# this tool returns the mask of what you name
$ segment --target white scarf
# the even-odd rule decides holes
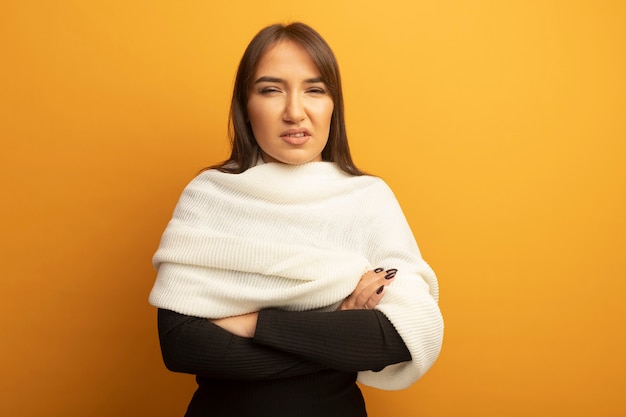
[[[297,311],[316,309],[333,310],[353,291],[363,273],[376,267],[398,268],[397,274],[377,307],[393,323],[412,355],[412,361],[389,366],[379,372],[359,372],[359,382],[382,389],[400,389],[408,387],[428,370],[438,356],[443,333],[443,324],[437,303],[438,291],[436,276],[422,258],[406,220],[392,192],[382,180],[369,176],[349,176],[331,162],[313,162],[296,166],[275,163],[261,164],[239,174],[228,174],[213,170],[203,172],[187,186],[164,233],[153,262],[159,273],[149,298],[152,305],[184,314],[206,318],[217,318],[243,314],[271,307]]]

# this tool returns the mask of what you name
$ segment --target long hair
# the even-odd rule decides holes
[[[230,173],[242,173],[257,163],[255,159],[259,147],[254,137],[247,113],[248,94],[252,86],[259,62],[269,48],[281,41],[288,40],[305,49],[317,67],[333,101],[333,110],[328,141],[322,152],[322,160],[336,163],[344,171],[352,175],[364,175],[353,163],[348,144],[345,122],[343,96],[339,68],[333,52],[321,35],[308,25],[298,22],[286,25],[276,24],[264,28],[253,38],[244,53],[237,71],[230,108],[228,133],[231,144],[231,155],[226,161],[205,169],[215,169]]]

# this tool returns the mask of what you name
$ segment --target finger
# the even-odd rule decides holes
[[[342,303],[338,309],[342,310],[357,309],[374,308],[378,303],[382,297],[385,286],[389,285],[395,277],[397,269],[393,268],[385,270],[384,268],[376,268],[376,269],[366,272],[361,278],[355,289]]]
[[[367,287],[362,288],[359,292],[354,294],[354,304],[359,308],[363,308],[368,302],[373,295],[379,290],[381,286],[384,287],[380,282],[374,282],[370,283]]]
[[[381,285],[370,297],[367,301],[364,306],[365,309],[374,309],[378,304],[384,295],[385,285]]]
[[[355,289],[366,287],[370,285],[373,282],[380,278],[381,275],[384,275],[385,270],[382,268],[377,268],[377,269],[369,271],[362,275]]]
[[[392,268],[385,271],[385,273],[384,278],[387,280],[391,280],[395,277],[398,270],[396,268]]]
[[[390,284],[390,280],[383,279],[375,282],[370,285],[358,294],[355,299],[354,304],[359,308],[374,308],[378,304],[380,300],[383,296],[386,286]]]
[[[375,268],[377,269],[366,272],[360,279],[353,293],[357,293],[379,282],[383,285],[386,285],[383,278],[388,280],[392,279],[397,271],[397,269],[390,269],[386,270],[383,268]]]
[[[370,294],[369,298],[364,303],[364,308],[371,309],[375,308],[383,297],[385,287],[391,283],[395,277],[398,269],[393,268],[384,271],[384,276],[373,283],[363,290],[365,294],[360,294],[361,297],[365,297],[369,291],[371,291],[374,285],[383,284],[376,288],[375,292]],[[381,272],[379,267],[376,271]]]
[[[373,309],[375,308],[382,297],[384,290],[385,286],[381,285],[376,291],[374,294],[372,294],[364,305],[364,309]]]

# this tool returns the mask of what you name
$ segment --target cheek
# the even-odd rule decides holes
[[[334,107],[332,103],[327,107],[325,114],[325,119],[329,130],[332,123],[332,120]]]
[[[264,122],[266,119],[266,117],[261,109],[257,106],[248,106],[247,113],[248,111],[248,120],[250,124],[253,131],[257,133],[264,129]]]

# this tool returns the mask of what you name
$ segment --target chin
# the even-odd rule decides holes
[[[287,159],[282,163],[293,165],[299,165],[308,163],[313,162],[317,162],[322,160],[316,158],[310,159],[305,158],[303,159]]]
[[[265,162],[276,162],[291,165],[298,165],[305,164],[311,162],[317,162],[322,160],[321,155],[316,156],[312,157],[303,156],[285,155],[278,155],[275,157],[270,155],[264,154],[263,158]]]

